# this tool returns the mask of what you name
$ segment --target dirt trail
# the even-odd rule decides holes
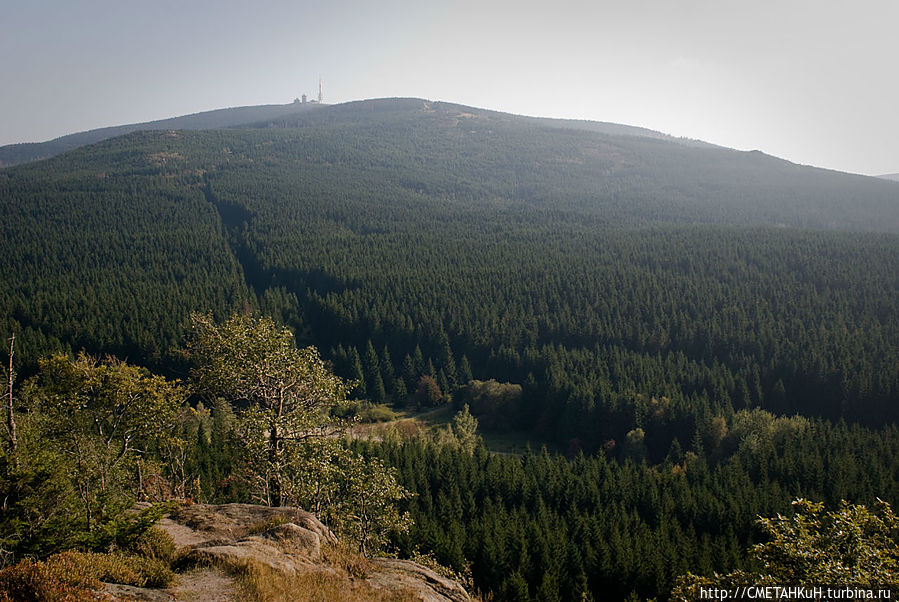
[[[188,602],[230,602],[235,599],[235,580],[220,570],[213,568],[206,568],[179,574],[177,585],[167,590],[177,601]]]

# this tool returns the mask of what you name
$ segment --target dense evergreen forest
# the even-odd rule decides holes
[[[338,375],[359,382],[351,397],[402,407],[468,403],[483,429],[521,432],[557,451],[508,456],[412,440],[358,445],[361,451],[398,468],[401,484],[417,495],[408,502],[415,526],[392,543],[401,554],[427,550],[458,571],[470,567],[476,586],[506,599],[579,599],[583,592],[665,597],[679,574],[730,570],[746,563],[745,548],[759,536],[754,518],[785,511],[796,496],[870,503],[877,497],[896,503],[899,449],[899,184],[798,166],[764,155],[531,119],[418,100],[393,100],[324,107],[239,130],[136,132],[41,162],[0,171],[0,336],[16,335],[19,374],[35,373],[38,359],[56,351],[111,353],[174,377],[188,374],[182,347],[191,311],[223,317],[244,306],[291,327],[301,345],[317,345]],[[215,489],[230,461],[221,432],[195,452],[208,497],[241,496],[240,491]]]

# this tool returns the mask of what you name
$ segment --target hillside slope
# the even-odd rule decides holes
[[[331,166],[355,169],[358,177],[453,201],[499,198],[523,208],[547,207],[594,216],[607,222],[702,223],[758,224],[823,229],[899,232],[899,188],[882,180],[801,166],[754,151],[742,152],[672,138],[644,130],[611,124],[526,118],[453,104],[410,99],[380,99],[333,106],[324,111],[291,115],[257,125],[285,128],[285,135],[245,156],[262,155],[272,165],[285,165],[284,161],[327,161]]]
[[[418,377],[430,370],[445,390],[467,376],[531,383],[532,406],[512,420],[562,437],[578,431],[596,445],[596,432],[611,436],[631,420],[632,394],[667,395],[685,406],[755,404],[782,412],[808,411],[831,417],[878,419],[899,413],[893,401],[899,388],[899,300],[899,184],[800,166],[758,153],[695,147],[653,138],[604,134],[444,103],[403,99],[350,103],[267,121],[255,129],[130,133],[41,162],[0,171],[0,233],[3,333],[20,332],[21,357],[31,361],[52,348],[111,352],[169,370],[190,311],[211,311],[220,317],[245,302],[296,327],[300,340],[327,350],[340,373],[367,381],[357,394],[381,402],[415,390]],[[605,405],[622,413],[592,426],[578,411],[599,419]],[[364,365],[389,365],[381,374]]]
[[[45,142],[12,144],[0,147],[0,168],[12,166],[52,157],[77,148],[136,131],[151,130],[199,130],[246,126],[265,127],[273,123],[302,122],[308,111],[326,107],[315,103],[301,104],[295,103],[283,105],[261,105],[219,109],[154,121],[107,127],[66,135]],[[558,127],[582,130],[614,135],[638,136],[671,141],[692,146],[714,147],[701,141],[674,137],[644,128],[603,122],[522,117],[515,117],[520,120]],[[394,107],[407,100],[416,105],[422,101],[415,99],[385,99],[380,101]],[[346,103],[348,107],[365,103],[368,111],[377,101],[361,101],[357,103]],[[491,112],[498,116],[504,114]]]
[[[392,543],[403,556],[422,549],[457,571],[471,570],[474,586],[501,599],[582,599],[587,592],[619,599],[665,597],[679,574],[728,572],[745,565],[741,550],[757,541],[756,517],[788,512],[791,498],[899,501],[899,183],[798,166],[764,155],[584,129],[448,104],[401,98],[329,107],[233,129],[135,132],[0,173],[0,340],[15,334],[20,380],[51,350],[112,353],[181,379],[188,374],[183,337],[191,311],[210,312],[217,318],[253,309],[291,327],[300,345],[316,345],[337,375],[356,381],[346,418],[388,414],[370,402],[424,409],[466,404],[482,429],[563,449],[569,458],[544,451],[507,456],[419,439],[353,440],[354,449],[396,468],[400,482],[416,495],[408,501],[414,526]],[[205,490],[236,494],[220,477],[240,471],[244,462],[220,446],[227,441],[224,418],[216,437],[191,433],[199,459],[221,457],[218,467],[202,474]]]
[[[268,105],[226,108],[148,122],[107,127],[63,136],[45,142],[13,144],[0,147],[0,168],[12,166],[55,156],[76,148],[133,132],[145,130],[195,130],[223,128],[258,122],[321,107],[323,105],[290,103],[285,105]]]

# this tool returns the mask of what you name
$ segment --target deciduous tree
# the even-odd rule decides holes
[[[193,336],[187,345],[195,363],[192,375],[197,390],[211,398],[223,397],[242,410],[242,433],[259,498],[271,506],[283,505],[285,490],[295,489],[290,482],[297,476],[296,467],[301,447],[306,440],[323,436],[329,427],[328,409],[344,401],[352,385],[332,374],[314,347],[296,348],[291,330],[277,325],[269,318],[236,313],[222,324],[216,324],[209,315],[193,315]]]
[[[80,498],[86,529],[89,533],[99,524],[111,519],[134,499],[139,486],[135,461],[151,445],[156,446],[166,439],[176,437],[175,427],[178,412],[185,398],[185,390],[178,384],[112,357],[99,359],[83,353],[74,359],[60,353],[40,362],[40,373],[30,387],[30,394],[46,420],[42,422],[43,435],[68,457],[71,467],[67,474]]]
[[[753,546],[751,554],[762,568],[757,572],[737,571],[729,574],[704,577],[688,574],[680,578],[672,594],[673,600],[694,600],[699,598],[699,588],[708,586],[725,587],[751,584],[766,585],[844,585],[863,587],[894,583],[899,579],[899,548],[895,539],[899,520],[888,503],[878,500],[872,509],[843,501],[837,510],[827,511],[822,503],[797,498],[793,503],[793,516],[778,515],[773,518],[760,518],[759,522],[769,541]]]

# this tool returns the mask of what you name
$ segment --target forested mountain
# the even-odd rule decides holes
[[[55,156],[76,148],[136,131],[149,130],[177,130],[181,129],[196,130],[232,127],[250,123],[258,123],[315,108],[320,108],[324,105],[291,103],[284,105],[269,105],[238,107],[214,110],[171,118],[141,123],[107,127],[66,135],[44,142],[12,144],[0,147],[0,167],[16,165]]]
[[[22,372],[32,371],[37,358],[54,350],[109,352],[169,373],[185,374],[181,345],[190,312],[211,312],[220,318],[246,305],[291,326],[302,344],[316,344],[340,376],[359,380],[354,397],[399,405],[439,403],[449,392],[489,429],[524,431],[577,459],[467,455],[398,443],[367,450],[399,468],[405,486],[420,495],[411,503],[418,539],[395,542],[407,552],[420,541],[457,569],[472,561],[476,583],[509,599],[528,599],[544,587],[568,599],[618,580],[613,592],[663,596],[681,570],[729,570],[741,564],[756,514],[781,512],[795,494],[895,501],[899,379],[899,183],[795,165],[772,157],[587,124],[525,118],[443,103],[400,99],[353,103],[264,119],[245,129],[132,132],[37,163],[0,170],[0,337],[15,332]],[[542,574],[543,557],[561,559]]]
[[[153,130],[200,130],[247,126],[264,127],[276,121],[283,123],[287,120],[296,121],[308,111],[325,107],[316,103],[300,104],[296,102],[284,105],[266,105],[226,108],[148,122],[108,127],[66,135],[44,142],[12,144],[0,147],[0,167],[7,167],[55,156],[79,147],[136,131]],[[518,117],[522,121],[529,120],[539,124],[551,124],[556,127],[592,131],[607,134],[636,136],[667,140],[693,146],[708,147],[714,146],[701,141],[674,137],[644,128],[604,122]]]

